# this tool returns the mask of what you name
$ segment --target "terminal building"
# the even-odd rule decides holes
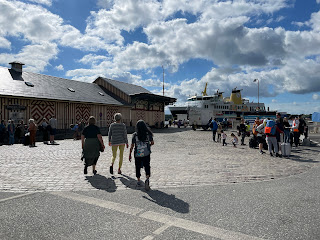
[[[108,127],[113,121],[113,115],[118,112],[122,113],[124,123],[128,126],[133,125],[133,127],[138,120],[142,119],[151,126],[160,126],[164,119],[164,107],[175,102],[177,99],[154,94],[143,87],[123,82],[100,77],[96,79],[93,83],[89,83],[23,71],[23,63],[19,62],[11,62],[11,69],[0,67],[0,119],[7,120],[12,119],[16,123],[22,119],[25,123],[32,117],[38,125],[45,118],[49,119],[53,114],[58,122],[58,129],[68,129],[71,124],[74,124],[82,120],[88,122],[89,116],[94,116],[97,121],[97,126],[102,127]]]

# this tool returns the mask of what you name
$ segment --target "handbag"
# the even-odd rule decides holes
[[[102,152],[104,152],[104,148],[102,144],[99,142],[100,146],[100,147],[99,151]]]

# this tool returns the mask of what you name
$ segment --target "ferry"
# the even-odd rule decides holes
[[[241,93],[242,89],[233,88],[229,98],[227,97],[223,97],[223,93],[218,90],[211,96],[207,95],[207,82],[201,96],[193,96],[187,99],[188,103],[186,107],[181,107],[169,106],[169,111],[170,109],[172,115],[175,117],[179,114],[187,114],[189,122],[189,125],[192,125],[194,129],[201,127],[206,130],[208,127],[209,119],[216,119],[221,122],[226,120],[230,123],[233,123],[233,121],[238,121],[242,119],[254,121],[255,117],[265,118],[263,117],[274,117],[277,112],[266,111],[265,104],[263,103],[255,103],[241,97]]]

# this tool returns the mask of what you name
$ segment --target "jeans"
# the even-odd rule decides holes
[[[14,138],[14,134],[13,133],[9,133],[9,142],[10,146],[12,143],[13,145],[15,141]]]
[[[276,138],[277,137],[271,137],[267,136],[266,138],[268,146],[268,149],[271,154],[272,152],[272,145],[274,148],[274,152],[277,153],[279,152],[278,148],[278,144]]]
[[[215,140],[216,134],[217,131],[216,130],[212,130],[213,134],[213,141],[217,141]]]
[[[284,141],[285,143],[289,143],[290,141],[290,129],[285,129],[284,132]]]

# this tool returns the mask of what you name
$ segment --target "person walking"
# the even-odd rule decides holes
[[[217,132],[217,141],[221,143],[221,135],[223,131],[222,128],[223,130],[222,126],[223,125],[219,123],[218,125]]]
[[[43,135],[43,142],[44,144],[48,144],[49,139],[48,132],[48,122],[46,118],[43,118],[41,124],[41,128]]]
[[[37,126],[35,122],[34,123],[34,119],[29,119],[29,125],[28,130],[30,133],[30,143],[29,147],[35,147],[36,145],[35,146],[36,138]]]
[[[211,129],[213,134],[213,141],[216,142],[218,142],[215,140],[217,129],[218,129],[218,125],[216,121],[216,119],[213,119],[210,124]]]
[[[290,130],[291,128],[287,117],[284,117],[283,121],[284,133],[284,141],[285,143],[289,143],[290,141]]]
[[[9,140],[9,145],[13,145],[15,142],[14,135],[15,131],[15,127],[14,122],[13,120],[9,120],[8,122],[8,126]]]
[[[128,145],[127,132],[125,124],[121,122],[122,118],[122,117],[121,113],[115,113],[114,118],[115,122],[110,125],[109,130],[108,136],[109,140],[109,144],[112,148],[112,156],[110,170],[110,174],[113,174],[113,169],[114,163],[116,159],[117,153],[118,147],[120,152],[119,155],[119,163],[118,174],[122,174],[121,169],[123,161],[123,156],[125,145],[126,145],[128,149]]]
[[[129,158],[130,163],[132,158],[131,155],[134,147],[134,155],[135,161],[136,175],[138,182],[138,186],[142,185],[140,179],[141,175],[141,166],[144,166],[145,171],[146,175],[145,188],[148,192],[150,189],[150,184],[149,179],[151,175],[150,166],[150,164],[151,146],[154,145],[153,134],[146,124],[143,120],[139,120],[136,125],[136,131],[132,136],[132,141],[130,149]]]
[[[82,159],[84,159],[84,174],[87,174],[87,170],[88,166],[92,166],[92,170],[94,175],[97,173],[96,166],[98,160],[100,155],[100,150],[105,149],[105,146],[102,137],[101,132],[99,127],[94,124],[96,124],[96,120],[94,116],[90,116],[89,121],[89,123],[84,129],[81,136],[82,150]]]
[[[57,125],[57,120],[54,115],[50,118],[49,122],[50,128],[50,142],[51,144],[55,144],[54,138],[55,138],[56,131]]]
[[[245,145],[244,141],[246,136],[247,129],[247,125],[246,127],[244,120],[242,119],[240,124],[239,131],[239,132],[241,136],[241,145]]]
[[[0,129],[0,146],[4,144],[5,140],[6,130],[6,125],[4,120],[1,120]]]
[[[223,146],[228,144],[226,142],[227,137],[226,132],[225,134],[224,130],[221,130],[221,133]]]
[[[294,141],[295,147],[298,147],[299,143],[299,136],[300,138],[299,129],[299,121],[298,117],[295,117],[294,121],[293,119],[292,128]]]

